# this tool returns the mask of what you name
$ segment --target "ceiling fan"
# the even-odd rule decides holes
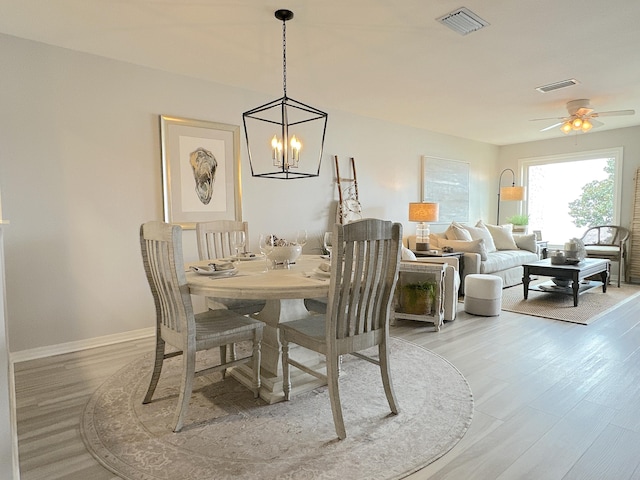
[[[620,110],[614,111],[596,112],[591,108],[589,99],[578,99],[567,102],[566,107],[569,115],[565,117],[557,117],[534,119],[535,120],[561,120],[539,131],[543,132],[558,127],[566,134],[576,131],[588,132],[592,128],[604,125],[599,120],[595,120],[599,117],[610,116],[635,115],[635,110]]]

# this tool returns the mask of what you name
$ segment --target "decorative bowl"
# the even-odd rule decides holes
[[[268,258],[273,261],[277,264],[288,263],[294,263],[299,256],[301,255],[302,251],[302,245],[290,245],[288,246],[275,246],[272,251],[268,254]]]
[[[572,280],[568,279],[565,279],[554,277],[553,276],[552,280],[554,284],[560,287],[568,287],[572,284]]]

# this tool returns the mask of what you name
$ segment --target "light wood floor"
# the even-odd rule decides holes
[[[590,326],[585,326],[503,312],[499,317],[485,318],[462,314],[436,334],[429,324],[400,321],[391,334],[424,346],[450,360],[467,378],[474,394],[475,410],[472,425],[463,439],[444,457],[408,478],[414,480],[437,479],[533,479],[537,480],[572,479],[640,479],[640,298],[628,303]],[[22,363],[15,365],[21,479],[105,480],[118,478],[99,465],[85,449],[79,431],[79,419],[84,405],[92,393],[106,378],[141,354],[152,350],[152,338]]]

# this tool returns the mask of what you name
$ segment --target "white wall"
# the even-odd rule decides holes
[[[9,343],[11,353],[148,328],[154,324],[152,299],[142,269],[138,240],[139,224],[162,217],[162,195],[158,115],[165,114],[240,125],[242,112],[279,96],[279,91],[267,96],[10,37],[0,35],[0,60],[4,68],[0,80],[0,183],[5,217],[12,221],[5,238]],[[381,217],[403,222],[406,231],[413,232],[416,226],[407,221],[407,204],[420,198],[420,157],[424,154],[471,162],[471,220],[495,216],[494,182],[498,147],[330,110],[321,177],[291,181],[252,178],[249,173],[245,145],[242,149],[243,216],[249,223],[254,246],[260,232],[270,231],[287,236],[299,228],[307,228],[312,239],[331,225],[337,196],[332,156],[338,153],[346,170],[348,156],[355,156],[364,216]],[[196,257],[194,232],[185,232],[186,261]],[[304,99],[314,105],[314,98]]]

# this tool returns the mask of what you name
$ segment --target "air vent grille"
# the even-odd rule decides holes
[[[542,93],[548,93],[548,92],[575,85],[580,83],[575,79],[568,79],[565,80],[537,87],[536,90]]]
[[[490,24],[468,9],[464,7],[462,7],[445,15],[436,20],[462,35],[467,35],[467,34],[478,30]]]

